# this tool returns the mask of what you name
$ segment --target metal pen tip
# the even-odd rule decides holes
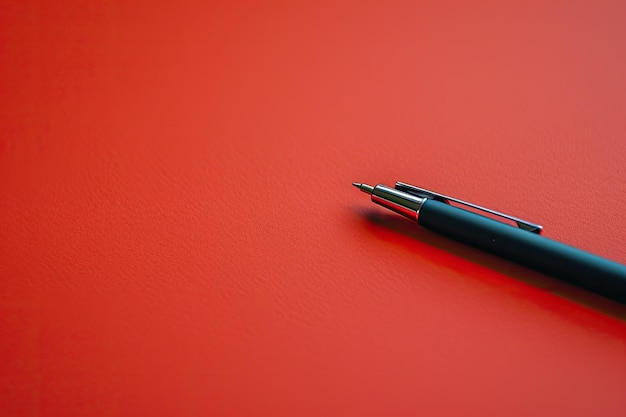
[[[372,194],[374,187],[371,186],[366,184],[355,182],[354,182],[351,184],[359,189],[359,190],[368,194]]]

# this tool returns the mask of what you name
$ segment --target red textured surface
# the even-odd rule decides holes
[[[344,415],[618,416],[626,414],[626,316],[624,307],[428,233],[377,209],[349,183],[407,181],[545,224],[546,235],[626,263],[626,54],[626,2],[532,2],[470,6],[464,2],[267,2],[242,4],[233,2],[5,1],[0,5],[0,409],[5,416]]]

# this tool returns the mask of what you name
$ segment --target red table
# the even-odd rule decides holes
[[[626,263],[626,30],[626,2],[529,2],[471,5],[466,2],[234,2],[2,1],[0,8],[0,411],[3,416],[227,416],[236,415],[611,416],[626,415],[626,308],[612,302],[419,229],[373,206],[350,182],[409,182],[543,224],[545,235]]]

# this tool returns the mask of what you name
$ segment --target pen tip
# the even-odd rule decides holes
[[[366,184],[355,182],[351,183],[361,191],[368,194],[372,194],[374,190],[374,187],[371,186]]]

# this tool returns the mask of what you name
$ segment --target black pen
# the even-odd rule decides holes
[[[394,189],[380,184],[374,187],[366,184],[352,183],[360,190],[371,195],[372,201],[417,222],[421,226],[464,243],[478,248],[614,300],[626,305],[626,266],[540,235],[541,226],[510,216],[450,197],[404,183],[398,182]],[[454,203],[512,221],[515,226],[478,214],[467,209],[454,206],[450,203]]]

